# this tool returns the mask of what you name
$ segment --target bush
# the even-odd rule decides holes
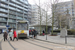
[[[67,34],[70,35],[75,35],[75,29],[69,29],[71,30],[67,30]],[[60,30],[53,30],[53,34],[58,33],[60,33]]]
[[[75,30],[71,29],[72,30],[68,30],[68,35],[75,35]]]
[[[53,30],[53,33],[60,33],[60,30]],[[52,32],[52,31],[51,30],[51,32]]]

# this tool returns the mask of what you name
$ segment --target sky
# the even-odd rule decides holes
[[[39,0],[28,0],[31,5],[32,3],[32,5],[36,3],[38,4],[39,2]],[[72,1],[70,0],[58,0],[61,2]],[[42,4],[48,0],[40,0],[40,1]]]

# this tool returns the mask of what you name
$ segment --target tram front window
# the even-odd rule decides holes
[[[28,24],[26,23],[18,23],[17,26],[17,30],[28,30]]]

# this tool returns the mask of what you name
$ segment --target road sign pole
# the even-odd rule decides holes
[[[6,25],[7,29],[7,33],[8,33],[8,29],[9,25]]]
[[[7,28],[7,34],[8,32],[8,26]]]

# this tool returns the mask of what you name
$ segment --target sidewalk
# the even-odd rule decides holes
[[[1,47],[1,50],[13,50],[13,48],[10,46],[10,44],[8,43],[7,39],[5,42],[3,38],[3,34],[0,34],[0,47]],[[3,40],[2,39],[3,39]],[[1,41],[2,41],[2,42]]]
[[[60,38],[60,36],[51,36],[47,35],[47,40],[46,39],[46,35],[44,36],[39,36],[38,34],[37,39],[44,40],[49,41],[54,43],[65,44],[65,38]],[[67,45],[75,46],[75,38],[71,37],[69,38],[68,36],[67,41]]]
[[[13,49],[8,42],[9,41],[2,41],[1,45],[2,49],[3,50],[13,50]]]
[[[0,34],[0,42],[3,37],[3,34]]]

